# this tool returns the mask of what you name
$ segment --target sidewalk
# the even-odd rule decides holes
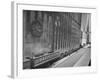
[[[88,66],[90,60],[90,56],[91,52],[90,53],[91,48],[83,47],[85,48],[82,48],[79,50],[71,54],[71,55],[64,58],[60,60],[55,63],[53,63],[55,64],[51,66],[53,67],[71,67],[76,66],[74,67],[79,66]]]

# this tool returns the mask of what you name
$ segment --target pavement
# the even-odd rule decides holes
[[[71,55],[64,58],[56,62],[52,65],[53,68],[60,67],[71,67],[84,66],[88,66],[89,62],[91,59],[90,55],[91,57],[91,51],[90,53],[91,49],[92,48],[88,48],[86,45],[84,48],[82,48],[75,52],[71,54]]]

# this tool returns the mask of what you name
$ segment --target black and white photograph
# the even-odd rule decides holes
[[[51,11],[33,10],[23,10],[22,15],[23,13],[23,32],[22,30],[23,36],[23,54],[22,52],[23,58],[23,68],[24,70],[29,69],[35,69],[54,68],[60,68],[77,67],[83,67],[88,66],[86,67],[91,67],[92,64],[90,63],[92,62],[91,57],[91,13],[73,12]]]
[[[96,24],[96,19],[97,15],[96,8],[92,7],[82,6],[76,5],[62,5],[56,4],[58,5],[50,4],[38,4],[27,2],[13,2],[12,5],[12,41],[11,66],[11,73],[12,77],[17,78],[23,78],[40,77],[64,75],[71,74],[89,73],[96,72],[97,70],[97,66],[96,60],[97,52],[95,47],[96,37],[95,35],[97,27]],[[97,43],[96,46],[98,45]]]

